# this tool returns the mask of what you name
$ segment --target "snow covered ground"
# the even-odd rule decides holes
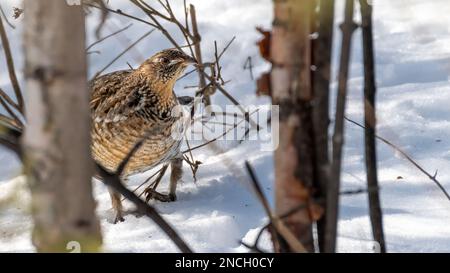
[[[416,0],[375,0],[374,13],[378,92],[378,132],[404,150],[431,173],[439,169],[438,178],[450,191],[450,142],[448,138],[450,134],[450,85],[448,76],[450,68],[450,51],[447,46],[450,41],[450,3],[445,0],[426,1]],[[193,182],[189,169],[185,167],[184,182],[179,186],[178,201],[173,203],[154,203],[158,210],[176,229],[196,252],[236,252],[247,251],[238,241],[252,242],[258,231],[267,221],[261,206],[247,185],[239,180],[223,163],[223,158],[232,160],[236,166],[243,166],[244,160],[249,160],[256,170],[266,195],[273,203],[273,165],[271,152],[260,152],[261,143],[251,141],[238,146],[234,143],[221,143],[226,151],[218,155],[207,149],[200,149],[193,155],[205,164],[200,165],[197,184]],[[450,204],[432,182],[398,154],[382,143],[378,143],[379,175],[387,245],[390,252],[450,252]],[[270,101],[265,98],[255,98],[254,87],[247,70],[242,69],[247,56],[253,57],[256,75],[268,67],[259,57],[255,45],[258,35],[254,29],[258,25],[269,27],[272,19],[271,0],[191,1],[196,5],[206,60],[211,57],[214,40],[222,47],[236,34],[236,40],[224,57],[223,74],[225,79],[232,79],[227,88],[244,104],[266,105]],[[28,206],[29,198],[23,177],[16,177],[20,172],[19,164],[10,153],[0,149],[0,252],[33,251],[30,239],[31,223]],[[99,216],[103,230],[105,251],[148,252],[172,252],[177,250],[167,237],[148,219],[127,215],[124,223],[113,225],[110,221],[112,215],[107,190],[98,182],[94,182]],[[341,197],[338,249],[342,252],[368,252],[372,247],[366,195],[353,195]],[[359,128],[347,122],[343,175],[343,190],[365,188],[363,145],[363,132]],[[362,61],[360,31],[354,37],[347,115],[357,121],[362,121]],[[121,51],[122,45],[135,40],[149,29],[144,25],[134,23],[126,34],[96,47],[102,54],[91,54],[91,74],[96,72]],[[159,33],[155,32],[133,51],[121,58],[110,70],[127,68],[126,62],[135,65],[158,50],[170,46]],[[115,17],[108,21],[104,34],[129,24],[122,18]],[[189,77],[177,85],[177,94],[190,94],[183,86],[196,83],[196,77]],[[8,30],[15,48],[20,48],[20,22],[15,22],[19,30]],[[130,189],[140,184],[151,172],[133,178],[129,183]],[[94,41],[95,15],[89,18],[89,42]],[[2,1],[3,8],[10,14],[11,6],[18,6],[19,0]],[[336,13],[338,21],[342,21],[343,1],[337,1]],[[113,4],[124,10],[131,10],[125,1],[113,0]],[[5,72],[0,74],[0,87],[7,89],[7,76]],[[265,236],[261,242],[261,247],[270,251],[269,237]],[[340,33],[335,31],[335,53],[339,51]],[[213,100],[223,106],[227,101],[218,94]],[[23,58],[17,49],[15,55],[20,69]],[[4,71],[4,59],[0,56],[0,71]],[[333,72],[337,67],[337,54],[335,54]],[[127,203],[125,208],[132,209],[132,205]]]

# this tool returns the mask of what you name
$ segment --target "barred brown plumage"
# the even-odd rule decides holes
[[[91,95],[90,105],[92,120],[92,153],[94,160],[110,171],[114,172],[120,163],[126,156],[135,144],[150,130],[156,126],[160,129],[150,134],[144,143],[130,159],[124,170],[124,178],[134,174],[148,170],[161,163],[165,164],[172,163],[172,170],[170,190],[169,195],[155,194],[155,198],[162,201],[174,201],[176,197],[175,192],[177,180],[181,179],[181,162],[180,151],[181,139],[172,137],[172,128],[182,126],[180,113],[175,114],[174,109],[179,103],[173,91],[174,84],[189,63],[195,63],[194,59],[182,52],[174,49],[167,49],[156,54],[141,64],[138,69],[113,72],[96,78],[90,83]],[[116,213],[115,222],[123,220],[121,200],[119,194],[110,190],[112,205]]]

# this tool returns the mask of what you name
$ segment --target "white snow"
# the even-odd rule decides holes
[[[450,38],[450,4],[445,0],[426,1],[416,0],[400,1],[376,0],[374,4],[374,30],[376,54],[378,93],[377,97],[378,133],[400,147],[432,174],[439,169],[437,177],[450,192],[450,175],[447,169],[450,163],[450,121],[450,84],[448,79],[450,64],[448,45]],[[178,192],[178,201],[173,203],[153,203],[166,220],[175,228],[196,252],[246,252],[246,248],[240,244],[240,239],[250,244],[267,221],[264,211],[240,173],[245,160],[249,160],[255,169],[265,194],[273,204],[273,164],[271,151],[260,152],[261,143],[250,141],[241,145],[232,142],[220,143],[225,152],[218,155],[206,148],[197,150],[194,154],[196,159],[205,163],[199,167],[198,180],[195,184],[187,166]],[[389,252],[450,252],[450,203],[431,181],[402,157],[385,144],[377,142],[379,174],[386,238]],[[266,105],[270,101],[266,98],[255,98],[254,85],[243,65],[248,56],[252,56],[256,75],[267,69],[268,65],[259,58],[255,43],[259,36],[254,29],[259,25],[270,27],[272,5],[270,0],[258,1],[191,1],[196,5],[206,60],[212,56],[214,39],[222,47],[236,34],[236,40],[224,57],[223,70],[224,78],[233,80],[226,87],[244,104]],[[0,252],[34,251],[31,241],[32,222],[29,213],[29,195],[23,177],[16,177],[20,172],[19,164],[12,154],[0,149]],[[98,181],[94,181],[96,198],[104,239],[104,250],[114,252],[176,252],[176,248],[151,220],[127,214],[125,222],[114,225],[110,221],[112,214],[108,192]],[[340,252],[372,252],[372,246],[366,195],[360,194],[341,197],[338,248]],[[343,190],[365,188],[365,178],[362,129],[347,122],[343,175]],[[360,30],[354,35],[347,115],[358,122],[363,121],[362,92],[363,80]],[[134,41],[149,28],[136,22],[118,41],[114,38],[96,47],[102,54],[91,54],[91,75],[97,71],[122,50],[127,41]],[[155,52],[171,45],[156,31],[134,50],[120,59],[109,71],[127,68],[127,60],[134,66]],[[17,31],[9,30],[19,69],[23,58],[20,53],[20,22],[12,22],[18,26]],[[102,33],[106,34],[128,24],[127,20],[113,15]],[[179,83],[176,90],[180,95],[192,94],[182,86],[196,84],[194,75]],[[336,27],[333,72],[336,79],[340,34]],[[131,189],[140,184],[151,172],[136,176],[128,184]],[[266,232],[259,243],[261,248],[271,251],[270,237]],[[93,33],[96,17],[89,16],[89,43],[95,40]],[[3,7],[10,15],[12,6],[20,5],[20,0],[7,0]],[[0,74],[0,86],[10,92],[7,75]],[[336,13],[338,21],[342,21],[343,1],[337,1]],[[122,1],[109,1],[126,11],[131,9]],[[228,102],[219,93],[213,100],[223,106]],[[230,170],[224,163],[224,158],[232,161],[238,169]],[[4,58],[1,54],[0,63],[3,72]],[[126,210],[134,207],[125,201]],[[168,186],[164,182],[162,192]],[[336,81],[332,85],[335,92]]]

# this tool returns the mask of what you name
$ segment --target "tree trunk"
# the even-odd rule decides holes
[[[315,2],[311,0],[299,1],[293,0],[274,1],[274,12],[273,31],[271,43],[271,57],[273,64],[271,77],[273,96],[273,103],[280,106],[280,133],[279,146],[275,152],[276,214],[281,215],[300,206],[304,207],[284,219],[287,225],[309,252],[314,252],[312,229],[313,218],[310,209],[314,170],[313,134],[311,102],[312,95],[311,84],[311,45],[310,40],[311,18],[311,6]],[[280,245],[275,245],[276,251],[287,252],[293,251],[281,240]]]
[[[85,20],[82,6],[68,6],[65,1],[43,0],[25,0],[24,48],[25,52],[27,111],[28,122],[24,138],[25,167],[32,195],[32,208],[34,221],[33,242],[39,252],[65,252],[67,247],[81,245],[81,251],[99,251],[101,244],[100,226],[95,214],[95,202],[92,195],[91,178],[93,174],[93,163],[90,156],[90,137],[89,94],[87,90],[87,81],[85,48]]]
[[[377,169],[376,144],[375,136],[376,124],[375,99],[376,92],[375,81],[375,71],[372,28],[372,6],[367,3],[367,0],[360,0],[361,13],[362,19],[363,52],[364,60],[364,88],[365,128],[365,155],[369,202],[369,208],[374,240],[380,244],[380,250],[382,253],[386,252],[385,242],[383,230],[382,215],[378,188]]]
[[[315,0],[320,2],[318,17],[315,23],[318,24],[315,30],[318,35],[317,39],[313,41],[313,58],[316,69],[313,73],[313,86],[314,100],[313,117],[315,141],[315,145],[316,177],[315,186],[316,190],[315,197],[324,201],[326,207],[326,192],[329,182],[330,171],[328,126],[330,121],[329,116],[329,96],[331,52],[332,50],[334,14],[334,0]],[[320,251],[323,252],[325,243],[325,223],[327,211],[325,209],[325,217],[322,217],[317,223],[318,243]]]

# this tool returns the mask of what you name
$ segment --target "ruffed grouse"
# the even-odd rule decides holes
[[[172,170],[168,195],[158,194],[159,200],[164,201],[175,201],[176,182],[181,178],[182,160],[180,153],[181,139],[172,137],[173,130],[183,130],[182,125],[178,124],[180,119],[180,112],[176,115],[172,112],[179,103],[173,91],[174,84],[189,64],[196,62],[193,58],[180,51],[173,49],[167,49],[156,54],[144,62],[137,69],[113,72],[96,78],[90,83],[91,95],[90,105],[93,125],[92,130],[92,153],[94,160],[109,170],[114,172],[118,166],[135,144],[145,136],[147,137],[144,143],[130,159],[123,173],[124,178],[137,173],[146,171],[162,163],[166,164],[170,162]],[[115,222],[124,220],[120,194],[110,189],[112,204],[115,214]]]

